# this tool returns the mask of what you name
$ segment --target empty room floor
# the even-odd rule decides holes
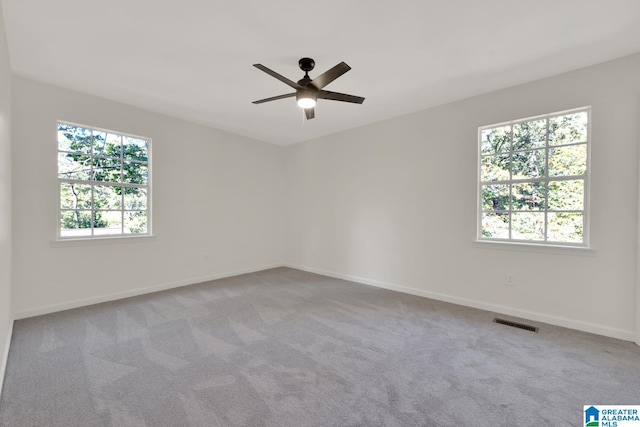
[[[632,343],[538,323],[538,334],[491,322],[496,314],[286,268],[269,270],[16,321],[0,407],[1,426],[459,426],[482,425],[521,426],[532,425],[566,426],[583,424],[583,404],[640,404],[640,348]]]

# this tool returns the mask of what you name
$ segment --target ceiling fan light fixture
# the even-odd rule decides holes
[[[300,108],[306,109],[315,107],[316,103],[316,100],[312,98],[301,98],[297,100],[297,103]]]
[[[300,108],[306,109],[315,107],[317,101],[317,97],[312,91],[308,90],[302,90],[298,92],[297,97],[297,103]]]

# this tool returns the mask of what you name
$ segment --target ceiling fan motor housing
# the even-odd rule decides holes
[[[302,58],[300,61],[301,67],[305,72],[305,76],[297,82],[302,87],[296,90],[296,100],[298,103],[298,105],[304,105],[299,102],[302,99],[314,100],[312,103],[310,100],[308,105],[315,104],[319,90],[313,85],[312,80],[308,75],[307,72],[312,69],[314,64],[312,59],[308,58]],[[305,59],[311,61],[310,68],[306,69],[302,65]],[[305,66],[309,65],[308,63],[304,63]]]

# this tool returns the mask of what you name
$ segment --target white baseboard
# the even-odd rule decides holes
[[[282,264],[274,264],[228,272],[193,278],[167,283],[140,288],[82,299],[73,300],[68,302],[19,311],[13,314],[16,320],[71,309],[122,299],[175,288],[239,275],[261,271],[282,266]]]
[[[476,300],[412,288],[391,283],[313,268],[290,264],[285,264],[284,266],[327,276],[400,292],[455,304],[475,308],[492,312],[550,324],[595,334],[633,342],[637,339],[634,331],[624,330],[575,320],[558,316],[504,306]]]
[[[2,393],[4,380],[8,359],[10,343],[11,343],[13,328],[13,320],[11,320],[8,333],[7,340],[5,344],[4,350],[0,364],[0,399]]]

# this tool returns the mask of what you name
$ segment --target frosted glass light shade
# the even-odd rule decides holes
[[[297,101],[298,106],[304,109],[313,108],[316,104],[316,100],[312,98],[308,98],[304,97],[305,98],[299,98]]]

